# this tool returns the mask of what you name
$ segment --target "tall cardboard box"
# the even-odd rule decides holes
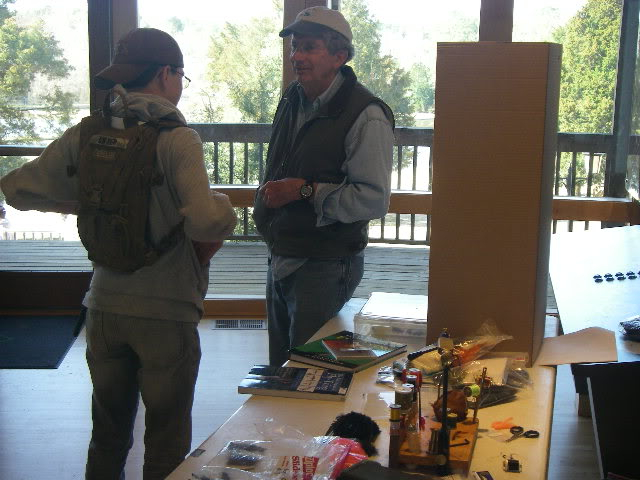
[[[557,138],[557,120],[561,58],[561,45],[545,43],[475,42],[471,43],[439,43],[437,53],[434,141],[432,233],[429,271],[427,343],[433,342],[445,326],[454,337],[473,334],[486,320],[493,319],[501,332],[513,336],[512,340],[500,343],[494,351],[525,352],[531,362],[535,361],[544,333],[551,219],[553,169]]]

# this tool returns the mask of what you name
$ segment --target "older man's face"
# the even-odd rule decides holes
[[[308,98],[313,100],[327,89],[335,77],[337,72],[346,60],[346,52],[340,51],[335,54],[330,54],[326,47],[324,40],[318,37],[298,34],[294,34],[292,38],[290,59],[296,76],[297,81],[301,84]]]

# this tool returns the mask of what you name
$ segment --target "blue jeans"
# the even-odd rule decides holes
[[[267,304],[269,343],[269,361],[271,365],[280,366],[288,359],[288,350],[292,347],[306,343],[312,335],[330,319],[336,315],[352,295],[362,278],[364,267],[364,255],[325,259],[309,259],[295,272],[280,280],[274,280],[270,264],[267,275],[266,296]]]
[[[149,319],[116,314],[88,309],[86,325],[87,347],[86,355],[93,385],[92,409],[93,429],[89,447],[85,479],[90,480],[113,480],[124,479],[124,468],[128,452],[133,443],[133,430],[140,394],[145,406],[145,448],[143,472],[144,480],[162,480],[177,467],[189,452],[191,447],[191,412],[201,353],[197,323]]]

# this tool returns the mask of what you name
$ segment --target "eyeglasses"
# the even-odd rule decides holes
[[[172,72],[182,77],[183,79],[183,88],[187,89],[190,83],[191,83],[191,79],[184,74],[184,72],[182,72],[178,71],[176,67],[171,67]]]

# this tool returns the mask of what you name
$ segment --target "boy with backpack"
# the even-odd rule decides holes
[[[112,89],[118,96],[114,102],[69,130],[47,147],[40,157],[9,173],[0,182],[8,203],[19,210],[35,210],[77,214],[80,236],[94,264],[93,278],[83,301],[86,311],[87,360],[93,384],[92,410],[93,426],[86,467],[86,479],[122,479],[127,456],[133,441],[133,428],[140,394],[146,407],[144,480],[164,479],[184,458],[191,448],[191,409],[201,354],[197,326],[203,312],[203,301],[208,285],[209,261],[236,225],[236,217],[227,196],[210,190],[200,137],[187,124],[177,106],[186,80],[181,49],[170,35],[153,28],[138,28],[121,38],[111,65],[95,77],[97,88]]]

